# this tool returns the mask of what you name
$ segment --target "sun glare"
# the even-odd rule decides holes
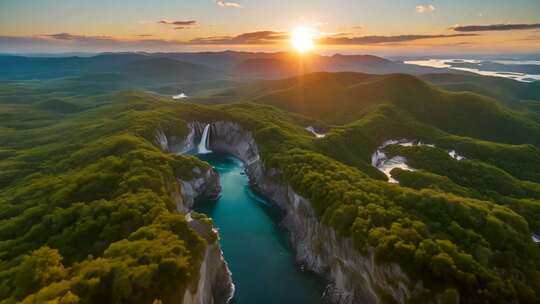
[[[293,31],[291,38],[291,43],[295,50],[302,54],[311,51],[315,47],[314,38],[314,32],[312,29],[301,27],[303,28],[298,28]]]

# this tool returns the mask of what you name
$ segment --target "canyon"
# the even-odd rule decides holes
[[[281,225],[288,231],[290,242],[294,250],[296,262],[300,265],[326,279],[329,284],[324,291],[323,298],[330,303],[381,303],[391,299],[400,304],[425,292],[422,281],[414,281],[396,264],[380,264],[375,262],[374,250],[370,249],[365,253],[361,253],[355,249],[351,239],[338,236],[333,229],[320,223],[315,214],[309,201],[297,193],[283,178],[278,170],[266,167],[262,159],[256,142],[251,132],[234,122],[218,121],[213,123],[192,122],[188,124],[188,135],[184,138],[170,134],[166,135],[161,131],[157,131],[156,141],[163,149],[172,153],[183,153],[195,149],[206,154],[209,150],[231,155],[242,161],[252,189],[268,199],[285,212]],[[178,210],[189,210],[193,208],[194,198],[205,196],[209,189],[215,188],[215,173],[205,173],[200,178],[187,182],[181,182],[182,188],[187,194],[178,204]]]

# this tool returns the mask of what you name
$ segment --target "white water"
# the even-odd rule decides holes
[[[435,145],[431,144],[425,144],[419,141],[418,142],[403,139],[399,140],[387,140],[380,146],[377,149],[372,155],[372,165],[385,174],[388,178],[388,182],[393,183],[400,183],[392,177],[390,172],[394,169],[397,168],[407,171],[415,171],[415,169],[408,166],[406,162],[406,158],[400,156],[396,156],[389,159],[383,150],[388,146],[397,144],[405,147],[420,146],[425,146],[435,148]],[[458,154],[455,150],[452,150],[447,152],[452,158],[459,161],[465,159],[464,157]]]
[[[323,138],[327,135],[326,134],[318,133],[313,126],[310,126],[306,127],[306,130],[310,132],[317,138]]]
[[[400,182],[399,181],[393,178],[391,174],[391,171],[396,168],[398,168],[407,171],[414,171],[414,169],[410,167],[406,164],[406,160],[404,157],[400,156],[396,156],[390,159],[385,159],[381,161],[379,166],[377,166],[378,169],[385,174],[388,178],[388,182],[397,184]]]
[[[207,124],[204,129],[201,140],[198,146],[198,153],[201,154],[206,154],[211,152],[208,147],[209,133],[210,128],[210,124]]]
[[[532,237],[531,235],[533,242],[538,243],[540,243],[540,236],[533,234],[532,233]]]
[[[188,98],[188,96],[186,94],[182,92],[183,93],[181,93],[177,95],[173,95],[172,98],[176,100]]]
[[[385,174],[388,178],[388,182],[398,184],[399,182],[393,178],[390,172],[394,169],[397,168],[408,171],[415,171],[406,164],[406,159],[401,156],[396,156],[389,159],[383,150],[388,146],[395,144],[408,145],[412,145],[412,143],[405,140],[389,140],[384,142],[381,146],[379,146],[372,156],[372,165]]]
[[[455,150],[452,150],[448,152],[451,157],[459,161],[459,160],[463,160],[464,158],[464,157],[458,154],[457,153]]]

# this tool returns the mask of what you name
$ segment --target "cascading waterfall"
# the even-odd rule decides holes
[[[323,138],[327,135],[326,134],[320,133],[317,132],[313,126],[309,126],[305,128],[307,129],[306,130],[313,134],[316,138]]]
[[[211,152],[208,147],[209,134],[210,128],[210,124],[207,124],[204,129],[201,140],[198,146],[198,153],[201,154],[206,154]]]

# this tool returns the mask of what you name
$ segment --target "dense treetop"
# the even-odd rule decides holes
[[[390,91],[373,96],[370,106],[343,112],[345,120],[325,116],[335,109],[323,104],[317,114],[302,111],[292,114],[258,99],[256,103],[237,103],[209,106],[178,102],[138,92],[108,95],[76,96],[68,92],[54,93],[29,83],[22,93],[15,83],[0,84],[0,272],[0,297],[4,302],[53,300],[64,303],[99,301],[148,303],[156,299],[168,302],[178,299],[185,288],[195,277],[207,242],[190,229],[183,216],[175,213],[171,193],[177,190],[175,178],[190,179],[194,177],[193,168],[208,166],[194,158],[163,153],[153,141],[158,127],[168,135],[185,136],[187,122],[228,120],[237,122],[254,134],[266,166],[279,169],[283,178],[300,194],[309,199],[319,220],[343,237],[351,238],[357,250],[363,254],[374,253],[377,263],[397,263],[415,280],[422,280],[428,291],[411,302],[428,301],[437,292],[448,298],[459,296],[464,303],[507,302],[537,303],[540,298],[540,249],[531,239],[531,232],[540,233],[540,156],[536,122],[489,99],[471,94],[447,93],[406,76],[372,77],[356,75],[365,83],[348,88],[360,94],[367,94],[388,81],[420,86],[419,100]],[[437,148],[389,146],[386,153],[405,156],[415,172],[393,171],[401,185],[388,184],[384,175],[371,166],[371,155],[384,140],[402,138],[434,143]],[[315,124],[327,132],[325,138],[316,139],[304,128]],[[466,160],[458,162],[447,155],[448,150],[457,150]],[[434,120],[450,109],[456,119]],[[519,133],[505,133],[498,127],[508,124]],[[429,113],[422,113],[422,106],[429,98]],[[336,81],[336,87],[346,84],[347,79]],[[470,110],[477,115],[460,116]]]
[[[182,135],[185,130],[185,123],[153,108],[151,99],[142,104],[133,96],[125,95],[92,99],[76,99],[78,106],[89,109],[67,114],[42,110],[41,103],[10,103],[10,99],[4,97],[1,102],[3,120],[0,132],[2,154],[0,185],[0,298],[3,303],[23,302],[30,303],[49,301],[64,303],[116,302],[149,303],[158,298],[168,304],[182,299],[185,289],[197,279],[207,241],[190,228],[183,215],[176,214],[172,194],[179,191],[176,179],[190,180],[196,176],[192,168],[209,166],[192,157],[167,154],[159,150],[151,139],[157,126],[163,121],[169,123],[160,126]]]

